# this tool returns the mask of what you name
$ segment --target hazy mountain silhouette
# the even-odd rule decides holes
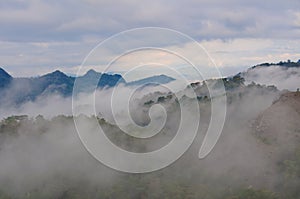
[[[176,80],[172,78],[164,75],[155,76],[147,78],[132,82],[127,83],[120,74],[115,74],[99,73],[94,70],[90,70],[82,76],[77,77],[69,76],[58,70],[41,76],[29,78],[14,78],[5,71],[4,69],[0,68],[0,93],[3,97],[0,101],[0,103],[10,104],[8,103],[20,104],[27,101],[34,101],[37,97],[42,96],[53,94],[57,94],[66,97],[71,96],[72,94],[75,81],[80,85],[79,92],[90,92],[97,88],[108,88],[113,87],[119,84],[123,84],[126,86],[135,86],[148,84],[153,82],[163,84]]]

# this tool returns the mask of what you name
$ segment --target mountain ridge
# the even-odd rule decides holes
[[[92,69],[91,69],[81,76],[75,77],[66,75],[66,74],[59,70],[44,74],[45,75],[34,77],[19,77],[15,78],[11,76],[8,72],[1,68],[0,71],[0,94],[4,97],[0,100],[0,104],[7,104],[11,102],[15,104],[21,104],[27,101],[34,101],[37,97],[42,96],[53,94],[58,94],[64,97],[67,97],[72,95],[75,82],[80,84],[79,92],[89,92],[96,88],[110,88],[115,86],[119,84],[123,84],[126,86],[136,86],[153,82],[164,84],[176,79],[163,75],[155,76],[135,81],[131,84],[126,82],[124,78],[120,74],[116,74],[100,73]]]
[[[258,64],[259,65],[255,65],[249,68],[248,70],[254,69],[260,67],[278,66],[287,67],[287,68],[300,67],[300,59],[296,62],[294,62],[289,60],[285,61],[281,61],[277,63],[267,63],[269,62]]]
[[[12,79],[12,76],[8,73],[2,68],[0,66],[0,88],[7,86],[7,84],[9,84]]]

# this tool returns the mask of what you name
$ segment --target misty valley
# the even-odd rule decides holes
[[[0,199],[42,199],[46,198],[81,199],[113,199],[117,198],[140,199],[147,198],[194,199],[295,199],[300,197],[300,91],[300,62],[268,63],[257,65],[235,75],[222,78],[191,82],[188,86],[175,92],[169,91],[167,85],[178,81],[166,75],[158,75],[132,82],[126,82],[119,74],[102,74],[92,70],[77,78],[84,84],[75,97],[72,93],[76,78],[58,71],[42,76],[30,78],[14,78],[4,70],[0,69],[0,108],[1,112],[0,133]],[[107,138],[115,145],[124,150],[134,153],[146,153],[158,150],[172,141],[181,127],[185,133],[192,131],[193,125],[181,126],[181,119],[187,124],[196,119],[198,120],[196,136],[187,151],[177,160],[168,166],[153,172],[132,174],[115,170],[98,161],[86,148],[77,132],[79,128],[87,134],[97,133],[97,126],[101,127]],[[212,107],[212,100],[226,97],[226,116],[220,137],[212,150],[205,158],[199,159],[199,149],[210,126],[213,111],[221,110],[221,107]],[[143,127],[148,127],[149,133],[160,124],[165,120],[162,127],[157,134],[142,139],[137,137],[148,133]],[[211,95],[209,88],[219,89],[223,84],[226,92],[220,95]],[[124,96],[131,93],[128,103],[122,101]],[[95,107],[90,107],[88,101],[95,98]],[[89,87],[100,78],[94,91]],[[114,110],[109,109],[115,96]],[[182,107],[189,113],[183,117]],[[114,95],[114,90],[118,86],[119,94]],[[193,108],[193,104],[197,105],[199,112]],[[130,112],[130,121],[127,114],[127,108]],[[79,110],[79,114],[74,114],[74,109]],[[115,156],[108,151],[106,156]],[[132,135],[122,131],[128,129]],[[182,139],[178,143],[186,141]]]

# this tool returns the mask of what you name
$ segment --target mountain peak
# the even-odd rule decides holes
[[[101,73],[96,72],[94,69],[89,69],[91,70],[88,70],[84,76],[93,76],[97,75],[97,76],[101,74]]]
[[[142,79],[134,81],[128,83],[128,85],[132,86],[137,85],[141,85],[145,84],[149,85],[147,84],[152,83],[158,84],[156,83],[162,84],[166,84],[170,82],[175,80],[175,79],[166,75],[162,74],[160,75],[151,76],[143,79]]]
[[[2,68],[0,66],[0,76],[1,78],[5,78],[9,79],[13,77]]]
[[[43,76],[47,77],[66,77],[68,76],[59,70],[55,70],[54,72],[46,74],[46,75]]]
[[[55,70],[52,74],[57,74],[62,75],[60,74],[66,75],[64,73],[59,70]]]
[[[91,70],[88,70],[86,74],[88,74],[99,73],[97,72],[93,69],[89,69]]]
[[[7,73],[4,69],[0,68],[0,88],[2,88],[8,85],[11,81],[13,79],[12,76]]]

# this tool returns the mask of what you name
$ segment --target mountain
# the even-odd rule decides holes
[[[171,82],[175,80],[174,78],[164,75],[156,75],[158,76],[154,76],[138,80],[127,83],[128,86],[147,85],[145,84],[149,85],[148,84],[150,85],[155,84],[166,84]]]
[[[51,94],[55,93],[65,97],[66,96],[70,96],[72,92],[73,88],[74,78],[67,76],[59,70],[53,72],[39,77],[29,78],[15,78],[11,77],[9,84],[8,84],[0,89],[0,93],[3,97],[0,100],[0,104],[13,104],[18,105],[24,102],[29,101],[34,101],[37,97]]]
[[[265,161],[274,162],[268,166],[267,170],[270,176],[278,175],[278,171],[283,172],[282,176],[284,176],[286,180],[284,180],[280,186],[285,186],[290,187],[288,192],[290,193],[295,192],[299,194],[299,180],[296,186],[294,179],[300,179],[300,128],[300,92],[285,92],[278,99],[274,101],[272,105],[265,110],[261,112],[252,125],[252,133],[258,140],[256,147],[261,151]],[[300,198],[298,197],[285,197],[288,198]]]
[[[270,146],[279,147],[289,146],[291,148],[295,147],[296,145],[300,143],[300,107],[300,92],[286,92],[281,95],[277,100],[275,100],[271,106],[261,113],[255,121],[253,127],[255,133],[262,141]]]
[[[106,88],[113,87],[121,83],[125,85],[125,86],[142,85],[153,83],[164,84],[176,80],[172,78],[164,75],[155,76],[128,83],[124,80],[122,76],[118,74],[114,74],[100,73],[94,70],[90,70],[82,76],[76,77],[69,76],[58,70],[51,73],[46,74],[42,76],[31,78],[14,78],[11,76],[4,70],[0,67],[0,94],[5,97],[0,98],[0,104],[7,104],[12,103],[18,105],[23,103],[27,101],[34,101],[37,97],[50,95],[51,94],[57,94],[62,96],[67,97],[72,95],[75,81],[80,85],[79,92],[92,92],[95,88],[94,84],[98,88]]]
[[[95,71],[95,70],[92,69],[82,76],[77,77],[76,80],[77,85],[80,85],[80,88],[78,88],[80,92],[91,92],[95,89],[95,85],[97,85],[97,88],[107,88],[116,86],[118,84],[123,83],[125,84],[126,83],[122,76],[118,74],[112,74],[102,73],[104,74]],[[74,80],[75,82],[75,77]]]
[[[76,77],[69,76],[58,70],[38,77],[30,78],[14,78],[1,68],[0,69],[0,96],[1,94],[0,103],[1,105],[10,103],[17,104],[21,104],[27,101],[33,101],[40,96],[46,96],[52,94],[56,94],[67,97],[72,95],[75,81],[80,84],[79,92],[91,92],[97,88],[109,88],[121,83],[127,86],[143,86],[139,89],[150,86],[169,83],[175,80],[174,78],[164,75],[159,75],[146,78],[130,82],[126,82],[121,75],[117,74],[100,73],[94,70],[90,70],[85,74],[76,78]],[[222,79],[227,91],[237,88],[242,88],[246,85],[252,82],[268,86],[275,85],[279,90],[288,89],[292,91],[300,87],[300,60],[297,62],[288,61],[284,62],[274,63],[265,63],[254,66],[248,69],[247,71],[239,73],[235,76]],[[196,88],[198,96],[208,96],[207,92],[206,85],[190,85]],[[207,80],[206,83],[213,84],[213,87],[218,87],[220,82],[213,80]]]
[[[87,82],[92,82],[96,81],[98,82],[97,84],[100,88],[108,86],[109,87],[113,87],[120,83],[125,83],[125,81],[121,75],[117,74],[109,74],[105,73],[101,74],[101,73],[94,71],[96,70],[91,69],[84,75],[78,78],[81,78],[85,80]]]
[[[34,101],[37,97],[44,96],[52,94],[57,94],[66,97],[72,95],[74,83],[77,78],[69,76],[58,70],[51,73],[46,74],[42,76],[31,78],[14,78],[8,74],[4,69],[0,69],[0,94],[5,97],[0,98],[0,104],[9,104],[11,103],[17,105],[21,104],[27,101]],[[82,76],[78,77],[79,81],[83,82],[85,87],[83,88],[89,88],[90,83],[96,81],[97,88],[112,87],[121,82],[125,82],[121,75],[113,74],[102,74],[92,70]],[[101,79],[98,83],[98,79],[101,75]]]
[[[9,75],[4,69],[0,68],[0,88],[7,86],[10,82],[12,80],[12,76]]]
[[[70,96],[73,90],[74,80],[74,78],[66,75],[62,72],[58,70],[57,70],[53,72],[37,78],[32,82],[40,84],[39,85],[42,93],[38,93],[38,94],[42,94],[45,95],[55,93],[60,94],[63,96]]]

